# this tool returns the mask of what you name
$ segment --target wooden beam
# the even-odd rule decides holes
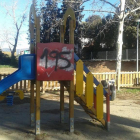
[[[40,81],[36,81],[36,132],[35,130],[36,135],[39,134],[40,134]]]
[[[63,123],[64,123],[64,84],[63,86],[62,82],[60,82],[60,122]]]
[[[64,25],[61,25],[60,28],[60,42],[63,43],[64,43]]]
[[[74,85],[73,81],[70,81],[70,85],[69,96],[69,116],[70,128],[70,132],[74,132]]]
[[[35,111],[34,106],[35,108],[34,103],[34,82],[35,81],[31,80],[31,87],[30,100],[30,117],[31,115],[30,120],[30,124],[31,126],[35,126]]]
[[[69,36],[69,44],[74,44],[74,30],[73,23],[74,25],[74,20],[71,19],[69,22],[70,29]]]
[[[70,128],[70,132],[74,132],[74,92],[75,88],[74,87],[74,81],[72,81],[74,80],[70,81],[70,85],[69,96],[69,116]],[[69,44],[74,44],[74,21],[72,18],[69,22],[70,31],[69,34]]]
[[[64,123],[64,86],[62,82],[60,82],[60,122],[63,123]],[[60,28],[60,42],[63,43],[64,43],[64,25],[61,25]]]
[[[40,134],[40,81],[36,81],[36,130],[35,128],[36,132],[35,130],[36,135],[39,134]],[[36,32],[36,42],[39,43],[40,41],[40,17],[37,17],[36,19],[37,23]]]
[[[31,126],[35,126],[35,110],[34,107],[35,109],[34,102],[34,83],[35,85],[34,80],[31,80],[31,84],[30,89],[31,89],[30,94],[30,124]],[[35,45],[34,40],[34,27],[35,29],[34,25],[35,25],[32,21],[31,23],[31,18],[32,14],[35,15],[35,11],[34,10],[33,6],[31,6],[30,15],[29,23],[30,37],[30,52],[31,54],[35,54],[35,47],[34,43]],[[34,15],[34,20],[35,18],[35,17]]]

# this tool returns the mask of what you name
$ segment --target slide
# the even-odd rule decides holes
[[[22,80],[31,80],[35,79],[36,73],[36,68],[35,64],[36,66],[35,60],[36,62],[36,58],[34,54],[25,54],[27,55],[23,55],[19,57],[19,69],[13,73],[2,80],[0,82],[0,94],[1,94],[7,89],[11,86],[18,82]]]

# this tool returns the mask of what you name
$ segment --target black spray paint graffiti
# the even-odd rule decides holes
[[[50,52],[49,51],[47,48],[45,48],[40,58],[40,59],[44,59],[44,56],[46,58],[45,61],[45,69],[47,69],[48,57],[48,56],[52,58],[55,58],[56,59],[55,70],[56,71],[57,71],[58,61],[58,59],[61,59],[66,61],[67,63],[67,65],[63,67],[58,67],[61,69],[65,69],[70,67],[71,66],[71,62],[66,58],[62,57],[62,55],[67,55],[71,53],[70,51],[60,52],[59,52],[55,50],[54,50]]]

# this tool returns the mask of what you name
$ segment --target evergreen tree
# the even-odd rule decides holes
[[[41,23],[41,42],[45,43],[50,42],[59,42],[60,38],[59,40],[59,26],[61,18],[60,11],[62,11],[58,8],[57,3],[56,1],[52,0],[46,0],[47,2],[46,1],[46,6],[45,6],[41,8],[41,16],[42,14]]]
[[[100,51],[111,50],[115,50],[116,46],[115,43],[116,45],[117,31],[118,33],[117,26],[116,22],[111,22],[109,21],[113,21],[115,17],[110,16],[112,15],[107,15],[107,16],[102,18],[98,15],[91,15],[93,16],[89,16],[86,20],[87,21],[82,24],[83,26],[83,33],[85,38],[89,38],[89,42],[86,44],[84,45],[86,46],[82,51],[82,58],[86,59],[91,58],[91,51],[93,55],[93,58],[97,58],[97,52]]]
[[[60,24],[62,20],[63,16],[65,13],[68,7],[72,7],[75,12],[76,19],[76,23],[75,36],[74,34],[75,40],[75,44],[78,44],[78,47],[81,47],[81,40],[80,42],[81,34],[81,25],[80,23],[83,17],[83,14],[82,16],[81,11],[85,8],[80,6],[82,2],[82,0],[74,0],[67,1],[67,2],[63,0],[61,7],[62,8],[58,8],[57,3],[56,1],[52,0],[46,0],[46,6],[42,7],[41,10],[42,19],[41,22],[41,42],[45,43],[50,42],[60,42]],[[65,43],[69,43],[69,26],[68,21],[69,23],[69,17],[67,20],[67,24],[65,36]]]
[[[140,19],[139,16],[140,18],[140,10],[139,10],[137,11],[135,12],[137,13],[133,13],[126,18],[125,21],[124,26],[125,24],[124,28],[123,43],[123,49],[132,49],[136,48],[137,44],[137,24],[136,20],[139,19]],[[140,37],[139,40],[140,42]],[[140,33],[140,30],[139,31]]]

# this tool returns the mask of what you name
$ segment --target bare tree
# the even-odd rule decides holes
[[[11,24],[12,24],[13,31],[12,33],[12,29],[10,30],[3,30],[3,31],[0,35],[1,40],[7,44],[11,52],[11,58],[13,58],[16,51],[17,45],[18,43],[21,30],[22,27],[24,22],[25,22],[27,16],[26,15],[27,9],[29,5],[29,3],[28,1],[23,11],[21,12],[19,11],[18,6],[18,0],[13,0],[11,5],[9,5],[6,3],[2,3],[1,6],[5,11],[6,16],[8,16],[10,20],[10,23],[8,20],[7,22]],[[17,16],[17,13],[19,13],[21,14]]]
[[[123,38],[123,34],[124,22],[125,18],[129,15],[137,11],[138,10],[140,10],[140,1],[138,0],[117,0],[112,3],[108,0],[94,0],[93,3],[93,9],[89,10],[86,11],[90,11],[104,13],[110,13],[115,14],[118,19],[118,25],[119,23],[118,31],[117,46],[116,44],[117,50],[117,58],[116,71],[117,77],[118,89],[119,91],[120,84],[119,86],[120,76],[121,68],[122,52]],[[109,8],[104,8],[104,7],[108,7]],[[131,1],[131,6],[130,4]]]

